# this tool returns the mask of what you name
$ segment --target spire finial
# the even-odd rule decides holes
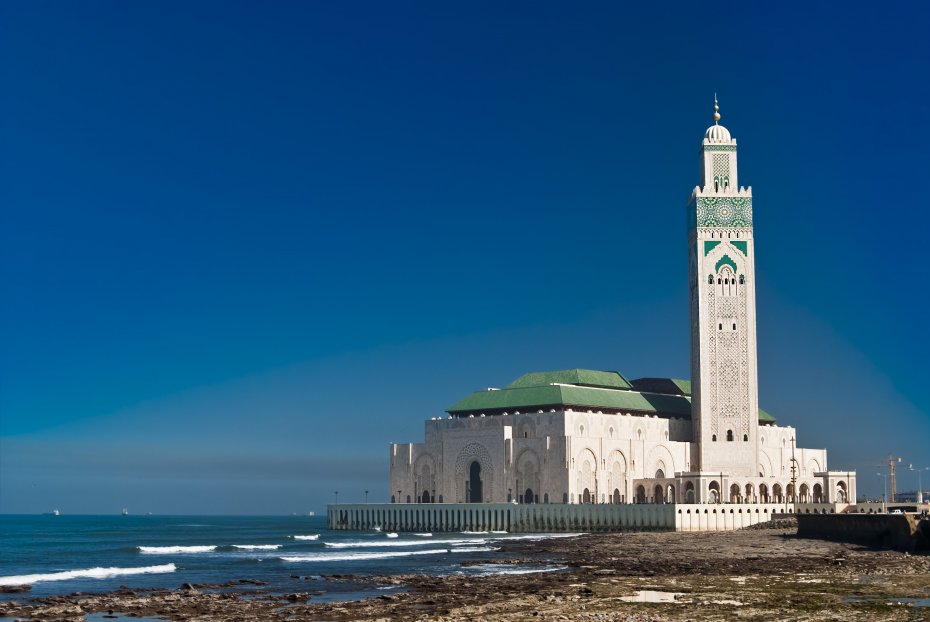
[[[719,107],[717,99],[717,95],[715,91],[714,100],[714,111],[713,118],[715,122],[715,125],[717,125],[721,117],[719,111]]]

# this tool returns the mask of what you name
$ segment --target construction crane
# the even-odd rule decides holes
[[[889,494],[885,501],[894,503],[896,500],[896,467],[903,459],[890,454],[885,464],[858,464],[853,468],[883,468],[887,465],[889,473],[885,476],[879,472],[877,475],[885,477]]]
[[[889,477],[889,492],[890,502],[893,503],[896,501],[896,482],[895,477],[896,465],[901,462],[901,458],[889,455],[888,461]]]

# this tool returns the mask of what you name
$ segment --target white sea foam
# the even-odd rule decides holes
[[[141,553],[148,554],[162,554],[185,553],[201,553],[215,551],[218,547],[214,545],[205,545],[203,546],[138,546],[137,548]]]
[[[505,530],[492,530],[491,533],[494,534],[506,534],[509,533]]]
[[[519,535],[504,535],[506,536],[491,538],[495,541],[522,540],[529,540],[533,541],[550,539],[565,538],[573,538],[586,534],[582,533],[547,533],[543,534]]]
[[[289,537],[296,540],[318,540],[320,536],[319,534],[314,534],[310,535],[295,535]]]
[[[416,536],[421,537],[431,537],[434,535],[431,533],[415,533],[412,535]]]
[[[460,533],[467,535],[482,535],[490,533],[487,531],[469,531],[465,530],[467,531],[463,531]]]
[[[399,535],[395,532],[391,532],[385,534],[387,538],[397,538],[398,536]]]
[[[319,553],[279,557],[282,561],[289,562],[320,562],[343,561],[354,561],[380,559],[395,558],[419,555],[424,555],[447,554],[451,549],[429,549],[427,550],[400,551],[359,552]]]
[[[84,578],[97,579],[104,579],[119,576],[141,574],[169,573],[176,571],[176,566],[172,563],[162,565],[130,568],[111,567],[107,568],[99,567],[95,568],[74,570],[45,574],[40,574],[0,577],[0,585],[12,585],[31,584],[48,581],[58,581]]]
[[[484,539],[461,539],[404,540],[400,539],[388,540],[356,540],[340,542],[323,542],[325,547],[337,549],[368,548],[397,547],[416,547],[442,545],[449,545],[454,546],[483,544],[487,541]]]
[[[568,566],[551,566],[530,568],[524,567],[503,567],[489,564],[487,565],[473,566],[474,569],[484,569],[477,573],[480,576],[503,575],[517,575],[543,573],[565,570]]]
[[[478,546],[470,547],[464,546],[466,547],[457,547],[450,549],[450,553],[463,553],[486,552],[499,551],[501,547],[483,546]]]
[[[273,544],[269,545],[232,545],[233,548],[243,550],[275,550],[281,548],[281,545],[276,545]]]

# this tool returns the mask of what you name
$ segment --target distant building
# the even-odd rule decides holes
[[[424,443],[391,444],[391,499],[398,503],[539,503],[543,504],[716,503],[805,503],[844,504],[856,500],[856,473],[828,471],[827,450],[795,448],[796,429],[780,425],[758,405],[754,252],[751,187],[738,187],[736,142],[719,122],[720,116],[715,102],[714,124],[706,131],[701,148],[701,185],[694,188],[688,204],[691,319],[691,381],[662,378],[627,379],[618,372],[577,369],[527,373],[503,388],[474,392],[449,408],[446,416],[426,421]]]

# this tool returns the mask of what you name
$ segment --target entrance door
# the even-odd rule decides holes
[[[475,503],[481,503],[483,499],[482,482],[480,478],[481,466],[479,462],[476,461],[471,464],[469,472],[469,495],[468,502]]]

